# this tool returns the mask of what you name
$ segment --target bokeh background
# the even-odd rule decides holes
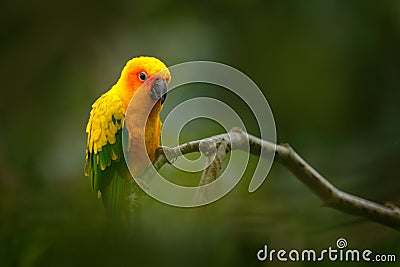
[[[247,193],[250,171],[233,191],[221,200],[203,208],[191,209],[173,208],[146,197],[139,224],[129,235],[124,229],[113,229],[107,221],[102,205],[91,189],[89,179],[83,175],[86,136],[84,132],[91,104],[118,79],[120,71],[127,60],[136,55],[154,55],[170,65],[192,60],[208,60],[222,62],[243,71],[259,85],[273,110],[277,126],[278,142],[288,142],[318,170],[342,190],[379,202],[390,201],[399,204],[400,112],[400,1],[193,1],[45,1],[1,1],[0,6],[0,75],[1,79],[0,124],[0,266],[228,266],[260,265],[255,254],[265,243],[272,249],[324,249],[335,245],[337,238],[346,237],[350,248],[370,249],[375,253],[396,254],[399,261],[400,235],[395,230],[321,206],[321,202],[284,168],[275,163],[266,182],[253,194]],[[203,120],[189,124],[182,133],[181,140],[190,140],[221,132],[219,124]],[[171,108],[183,94],[168,96],[165,107]],[[296,266],[307,266],[311,263],[292,263]],[[219,94],[210,89],[206,94]],[[283,265],[275,260],[271,265]],[[327,266],[339,264],[327,262]]]

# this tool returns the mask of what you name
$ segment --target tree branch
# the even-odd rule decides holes
[[[153,162],[153,165],[157,171],[165,164],[169,162],[166,155],[167,153],[169,159],[176,159],[179,155],[200,151],[201,143],[206,142],[213,143],[216,148],[216,155],[213,162],[204,170],[200,183],[202,185],[206,184],[216,179],[218,172],[227,153],[235,149],[245,150],[244,144],[250,144],[250,153],[259,156],[262,149],[270,152],[275,150],[275,159],[289,170],[322,201],[324,205],[346,213],[363,217],[398,230],[400,230],[400,208],[392,204],[383,205],[349,194],[338,189],[314,169],[303,159],[287,144],[277,145],[269,141],[263,140],[249,134],[238,128],[235,128],[230,131],[230,135],[224,134],[213,136],[205,139],[189,142],[173,148],[168,148],[164,147],[158,151],[156,158]],[[147,172],[142,177],[144,181]]]

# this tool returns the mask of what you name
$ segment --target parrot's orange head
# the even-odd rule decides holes
[[[153,57],[149,57],[141,56],[132,59],[128,61],[122,72],[120,77],[119,82],[123,84],[123,88],[129,93],[133,94],[136,90],[144,84],[149,85],[148,88],[152,100],[161,100],[161,105],[164,101],[166,96],[167,89],[167,85],[171,78],[170,73],[168,69],[165,64],[158,59]]]

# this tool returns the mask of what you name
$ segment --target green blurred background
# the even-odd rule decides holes
[[[375,253],[396,254],[399,261],[400,238],[398,232],[383,226],[327,208],[284,168],[275,163],[267,180],[259,190],[252,194],[247,193],[249,177],[245,177],[233,191],[221,200],[202,208],[192,209],[173,208],[146,197],[139,224],[129,236],[124,230],[110,229],[102,205],[91,189],[89,179],[83,176],[86,136],[84,132],[91,104],[118,79],[121,68],[129,58],[139,55],[154,55],[170,65],[192,60],[208,60],[221,62],[239,69],[255,81],[267,97],[276,119],[278,142],[288,142],[330,181],[345,191],[382,203],[389,201],[399,204],[400,112],[400,1],[185,1],[62,1],[42,1],[1,1],[0,6],[0,70],[1,84],[0,112],[0,266],[227,266],[260,265],[255,254],[265,243],[272,249],[324,249],[335,245],[337,238],[346,237],[350,248],[370,249]],[[203,120],[198,125],[195,121],[182,132],[181,141],[219,133],[219,126]],[[167,97],[166,108],[172,108],[175,99],[173,95]],[[292,263],[296,266],[306,266],[310,263]],[[275,261],[269,264],[282,265]]]

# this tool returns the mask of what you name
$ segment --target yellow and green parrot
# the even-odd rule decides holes
[[[122,145],[122,132],[127,130],[125,119],[128,106],[133,96],[135,96],[135,105],[129,107],[130,125],[128,129],[129,147],[132,157],[133,164],[129,165],[134,176],[147,165],[148,159],[153,160],[160,141],[161,123],[159,115],[166,96],[167,86],[170,80],[170,74],[165,64],[156,58],[143,56],[134,58],[128,61],[122,71],[120,78],[113,87],[94,102],[86,129],[88,136],[87,140],[85,174],[90,177],[93,190],[97,193],[98,198],[102,198],[106,211],[110,216],[123,217],[127,207],[128,190],[132,177],[124,157]],[[144,140],[146,153],[137,153],[137,159],[135,150],[143,149],[138,140]],[[137,122],[144,121],[145,126],[141,127]],[[143,154],[149,157],[147,159],[143,158]]]

